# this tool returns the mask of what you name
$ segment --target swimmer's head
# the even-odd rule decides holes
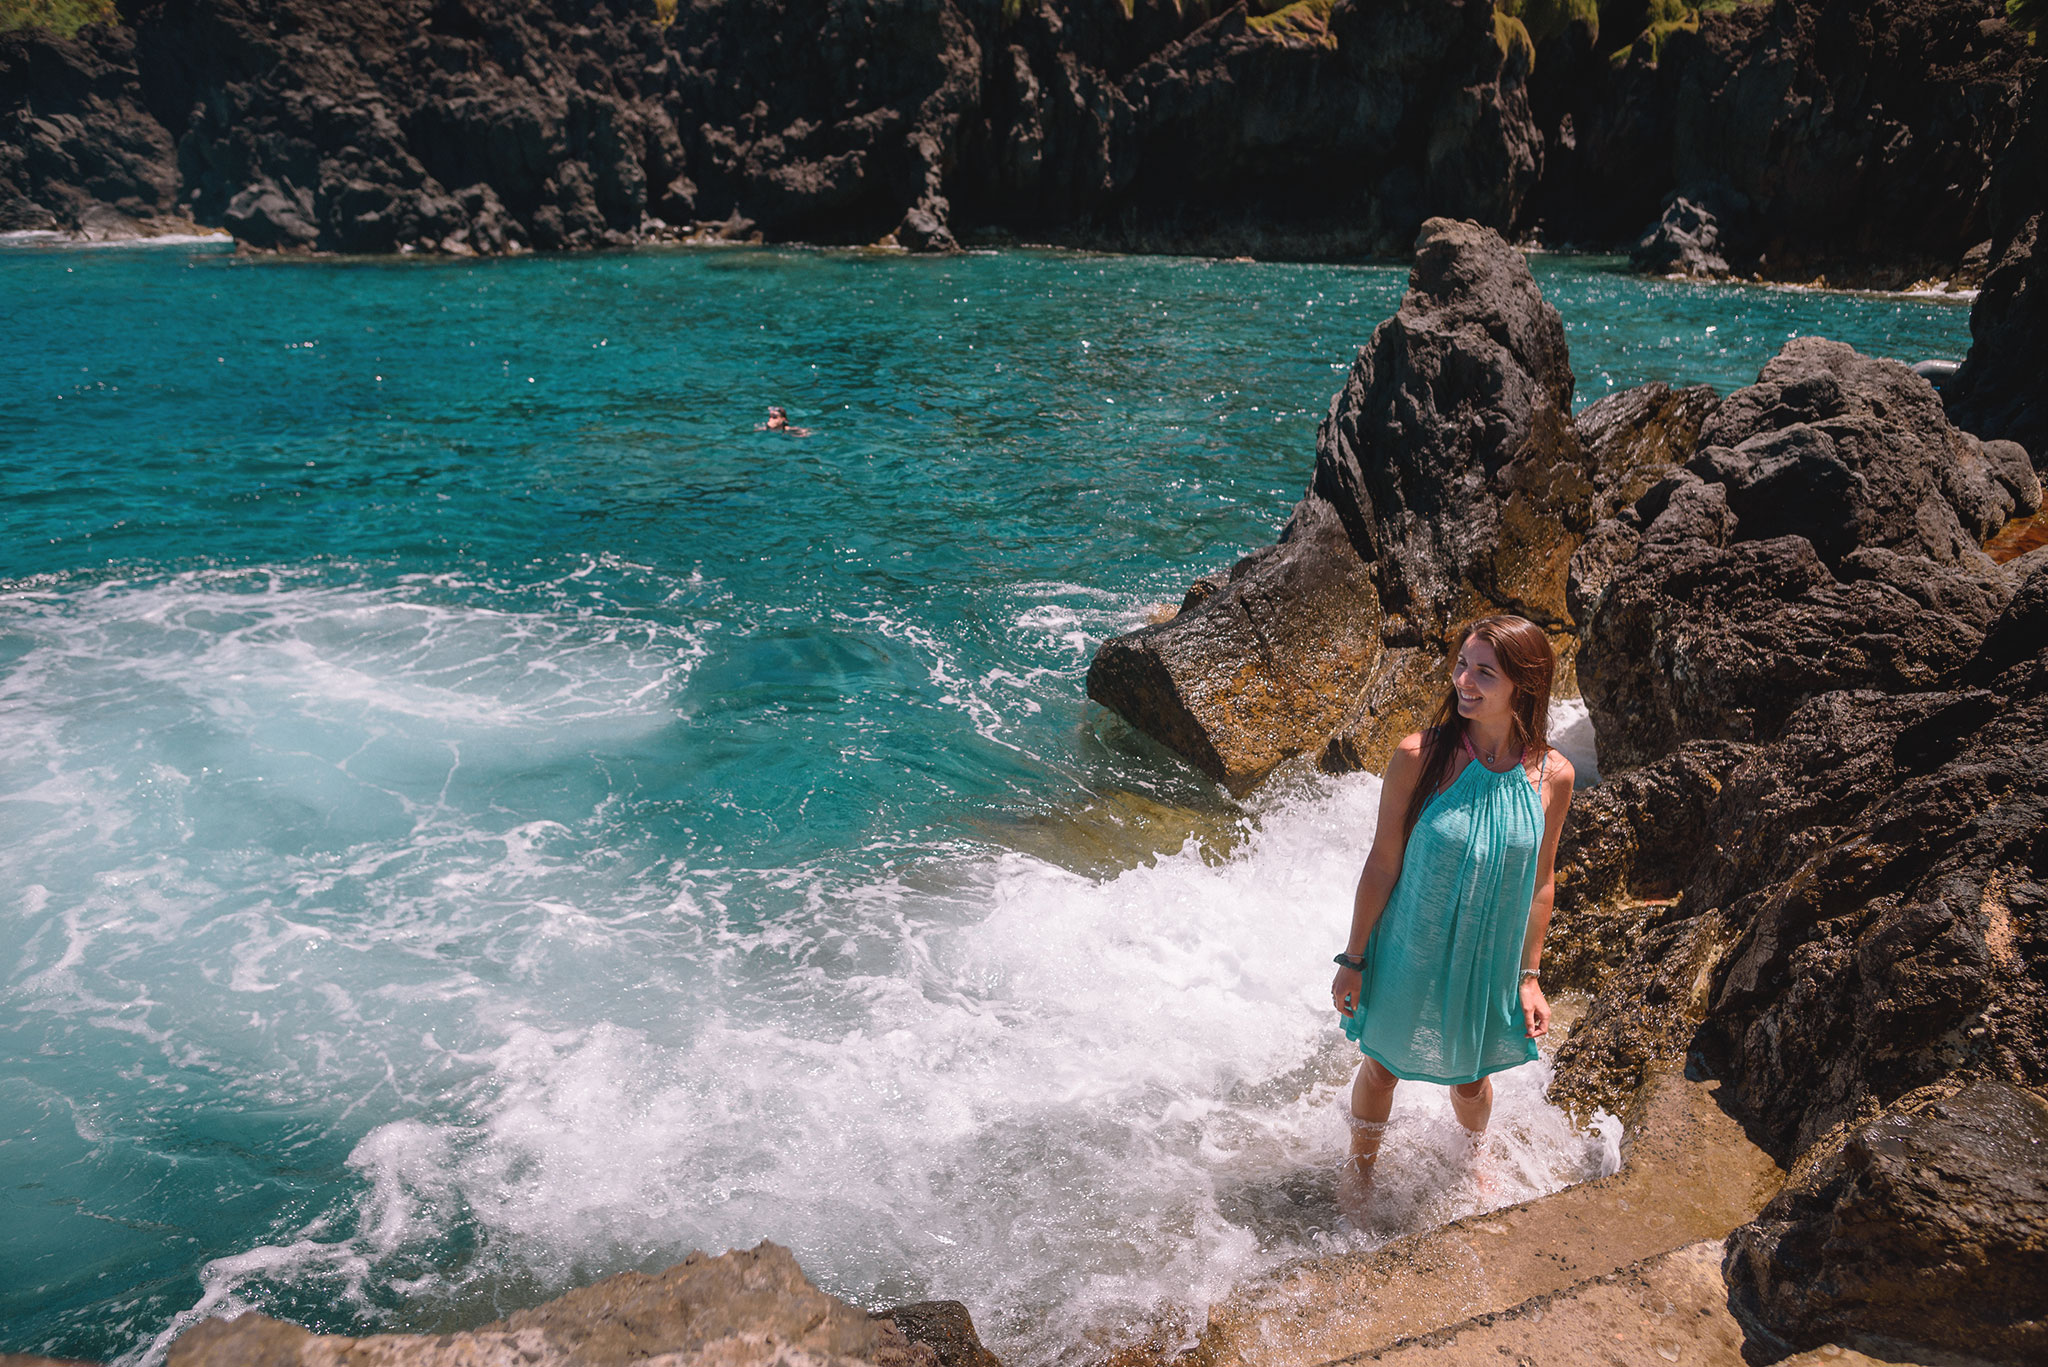
[[[787,426],[787,417],[786,410],[780,406],[770,406],[768,410],[768,427],[773,428]]]

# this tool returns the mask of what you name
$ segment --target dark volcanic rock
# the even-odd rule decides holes
[[[1573,381],[1561,319],[1541,295],[1518,251],[1476,225],[1434,220],[1425,227],[1400,311],[1374,331],[1320,429],[1312,491],[1336,509],[1360,552],[1372,565],[1392,637],[1413,645],[1435,638],[1483,601],[1553,626],[1567,622],[1563,585],[1569,552],[1557,530],[1561,520],[1587,527],[1594,491],[1571,415]]]
[[[1610,394],[1580,411],[1574,425],[1589,457],[1595,483],[1594,514],[1601,519],[1612,517],[1639,499],[1693,455],[1702,426],[1720,404],[1719,396],[1709,386],[1697,385],[1674,391],[1661,381]]]
[[[1750,1330],[1789,1350],[1876,1340],[1937,1347],[1978,1359],[2014,1364],[2048,1362],[2048,1104],[2038,1095],[1998,1082],[1977,1082],[1947,1096],[1939,1089],[1906,1100],[1854,1129],[1803,1168],[1757,1220],[1730,1235],[1726,1265],[1732,1305]]]
[[[603,246],[683,235],[865,243],[888,237],[910,250],[949,250],[962,223],[1139,246],[1291,243],[1304,252],[1402,251],[1427,213],[1450,212],[1507,228],[1535,181],[1542,151],[1527,109],[1527,51],[1498,42],[1491,0],[1349,0],[1267,16],[1154,0],[1004,5],[988,0],[906,0],[854,7],[821,0],[692,0],[664,27],[652,0],[397,0],[368,6],[281,0],[123,0],[121,28],[87,30],[75,44],[26,37],[0,41],[0,106],[9,134],[0,159],[0,219],[27,226],[160,217],[175,207],[261,248],[469,253]]]
[[[2012,440],[2027,449],[2036,465],[2048,470],[2048,311],[2048,173],[2048,83],[2036,79],[2020,129],[1995,166],[1990,193],[1993,263],[1971,312],[1972,347],[1961,368],[1944,389],[1944,399],[1956,424],[1983,437]]]
[[[1690,278],[1723,278],[1730,274],[1729,264],[1720,253],[1721,237],[1718,221],[1708,210],[1681,196],[1674,196],[1657,222],[1642,234],[1631,251],[1631,263],[1636,270],[1650,274],[1683,276]]]
[[[1728,397],[1703,424],[1694,458],[1620,515],[1596,528],[1573,560],[1573,606],[1581,621],[1580,681],[1611,769],[1645,762],[1692,738],[1771,740],[1802,701],[1834,688],[1876,688],[1894,692],[1939,688],[1954,680],[2005,603],[2009,586],[1978,546],[2017,509],[2039,500],[2039,488],[2008,459],[1947,424],[1934,390],[1899,363],[1867,358],[1840,344],[1809,338],[1791,341],[1752,386]]]
[[[1571,554],[1594,520],[1599,482],[1570,415],[1573,380],[1560,319],[1538,291],[1518,253],[1476,226],[1434,221],[1427,227],[1400,311],[1375,331],[1320,429],[1312,492],[1335,507],[1372,572],[1383,610],[1387,656],[1325,757],[1326,768],[1379,767],[1393,747],[1431,709],[1443,686],[1441,662],[1452,630],[1462,622],[1490,612],[1516,612],[1552,631],[1568,664],[1575,644],[1564,592]]]
[[[1762,1142],[1789,1158],[1837,1126],[1942,1079],[1995,1078],[2030,1087],[2048,1081],[2048,602],[2048,557],[2024,581],[1953,689],[1929,692],[1834,691],[1814,698],[1792,715],[1775,743],[1750,748],[1718,784],[1689,780],[1710,811],[1680,892],[1601,983],[1593,1009],[1559,1054],[1559,1095],[1582,1104],[1627,1092],[1650,1060],[1703,1049]],[[1668,867],[1668,854],[1638,877],[1627,803],[1609,806],[1575,804],[1575,847],[1611,856],[1579,861],[1597,869],[1596,887],[1657,880]],[[1571,904],[1561,896],[1559,932],[1571,941]],[[1664,782],[1687,775],[1663,760]]]
[[[805,240],[945,249],[949,236],[981,228],[1122,248],[1298,255],[1400,254],[1427,215],[1469,217],[1505,232],[1539,225],[1554,240],[1619,243],[1679,192],[1720,219],[1725,258],[1778,273],[1870,266],[1905,280],[1949,271],[1992,232],[1984,181],[2038,60],[1988,0],[1780,0],[1641,29],[1645,6],[1603,5],[1602,24],[1542,22],[1539,48],[1489,0],[1258,0],[1221,10],[1169,0],[902,0],[856,7],[819,0],[692,0],[664,27],[654,0],[399,0],[371,6],[283,0],[120,0],[121,27],[88,29],[71,45],[36,37],[0,39],[0,222],[104,233],[183,218],[247,228],[249,243],[294,244],[311,223],[317,250],[490,252],[608,245],[679,236]]]
[[[1597,487],[1570,416],[1572,383],[1561,322],[1539,293],[1519,253],[1478,224],[1430,220],[1399,312],[1374,332],[1321,428],[1313,482],[1280,545],[1245,558],[1220,585],[1210,576],[1191,589],[1181,617],[1104,643],[1091,667],[1088,693],[1239,791],[1289,755],[1324,746],[1326,766],[1376,765],[1440,693],[1445,636],[1458,623],[1490,611],[1518,611],[1570,639],[1563,583],[1573,547],[1593,518]]]
[[[1724,781],[1753,748],[1728,742],[1693,742],[1674,754],[1576,793],[1556,854],[1556,883],[1553,926],[1543,946],[1543,980],[1547,988],[1593,992],[1635,954],[1643,937],[1670,916],[1682,889],[1712,848],[1712,823]]]
[[[1994,161],[2013,134],[2021,95],[2041,70],[2041,56],[2005,18],[1996,0],[1779,0],[1731,7],[1657,25],[1637,38],[1646,6],[1605,3],[1597,43],[1546,43],[1531,82],[1537,119],[1546,139],[1545,175],[1527,214],[1551,240],[1593,244],[1629,241],[1674,193],[1711,209],[1721,222],[1721,253],[1737,270],[1803,280],[1817,276],[1897,287],[1928,276],[1948,276],[1969,249],[1991,235],[1986,195]]]
[[[172,137],[142,108],[132,32],[94,27],[72,41],[34,30],[0,33],[0,231],[60,230],[95,239],[195,229],[179,205],[177,163]]]

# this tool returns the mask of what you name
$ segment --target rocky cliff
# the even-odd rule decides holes
[[[1421,220],[1437,214],[1594,246],[1631,240],[1675,193],[1713,217],[1721,254],[1739,271],[1944,273],[1993,233],[1986,181],[2041,61],[1992,0],[1802,0],[1706,6],[1454,0],[879,0],[852,6],[823,0],[400,0],[339,6],[308,0],[116,0],[117,21],[63,39],[34,29],[0,36],[0,230],[40,228],[103,236],[194,224],[223,226],[254,248],[487,252],[600,246],[683,235],[944,247],[970,231],[1122,247],[1306,255],[1405,253]]]
[[[2017,441],[2031,452],[2037,465],[2048,469],[2048,373],[2048,84],[2036,82],[2023,108],[2021,124],[1995,166],[1988,201],[1992,238],[1986,255],[1990,268],[1971,313],[1972,350],[1943,395],[1957,423],[1980,435]]]
[[[1516,218],[1539,168],[1527,97],[1528,47],[1501,41],[1490,0],[1304,0],[1269,15],[1160,0],[1055,4],[1048,0],[884,0],[853,6],[818,0],[693,0],[667,21],[653,0],[404,0],[342,7],[309,0],[120,0],[118,25],[89,27],[70,40],[30,30],[0,39],[0,229],[59,229],[102,235],[192,222],[223,226],[252,247],[467,252],[597,246],[691,234],[946,247],[966,225],[1129,242],[1263,243],[1275,231],[1349,252],[1403,250],[1426,212],[1449,210],[1507,228]]]
[[[1804,0],[1691,6],[1635,2],[1599,4],[1597,22],[1563,25],[1540,46],[1532,91],[1546,151],[1545,176],[1526,213],[1552,243],[1610,244],[1627,241],[1654,222],[1669,201],[1682,196],[1717,220],[1718,251],[1737,273],[1896,287],[1925,276],[1950,277],[1970,249],[1993,236],[1990,183],[1994,164],[2014,135],[2025,90],[2038,79],[2041,52],[2007,21],[2002,4],[1937,0]]]

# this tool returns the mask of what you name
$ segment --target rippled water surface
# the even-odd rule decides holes
[[[1328,1202],[1350,1060],[1327,1014],[1327,962],[1372,825],[1377,780],[1292,778],[1240,810],[1081,696],[1093,645],[1272,533],[1307,480],[1316,425],[1355,350],[1398,302],[1402,270],[1017,253],[930,260],[759,250],[487,262],[248,262],[208,248],[0,253],[0,1161],[0,1349],[143,1360],[197,1311],[255,1307],[331,1331],[466,1326],[601,1274],[774,1238],[831,1290],[868,1304],[962,1297],[1006,1360],[1048,1365],[1152,1317],[1187,1325],[1235,1280],[1301,1252],[1356,1245],[1596,1173],[1614,1161],[1615,1127],[1581,1133],[1542,1102],[1543,1063],[1504,1076],[1497,1131],[1477,1177],[1453,1160],[1453,1122],[1436,1089],[1405,1088],[1388,1145],[1389,1198],[1374,1230],[1340,1228]],[[1967,317],[1956,304],[1637,282],[1596,261],[1538,257],[1534,269],[1569,325],[1582,401],[1645,379],[1743,384],[1789,334],[1817,331],[1904,359],[1962,353]],[[756,432],[767,403],[785,403],[807,438]]]

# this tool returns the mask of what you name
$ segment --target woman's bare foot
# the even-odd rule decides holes
[[[1387,1124],[1384,1120],[1371,1122],[1353,1114],[1346,1114],[1351,1132],[1350,1151],[1340,1170],[1337,1197],[1340,1212],[1354,1224],[1363,1225],[1371,1203],[1374,1167]]]
[[[1485,1161],[1485,1133],[1467,1131],[1467,1149],[1464,1161],[1472,1180],[1475,1194],[1483,1203],[1492,1201],[1496,1185]]]
[[[1465,1141],[1465,1164],[1472,1174],[1476,1192],[1482,1201],[1490,1199],[1492,1194],[1491,1182],[1481,1162],[1483,1155],[1486,1131],[1493,1104],[1493,1088],[1490,1078],[1483,1078],[1474,1083],[1453,1086],[1450,1093],[1453,1112],[1462,1130]]]
[[[1349,1155],[1342,1163],[1338,1180],[1336,1198],[1340,1214],[1355,1226],[1364,1227],[1370,1212],[1373,1190],[1372,1161]]]

